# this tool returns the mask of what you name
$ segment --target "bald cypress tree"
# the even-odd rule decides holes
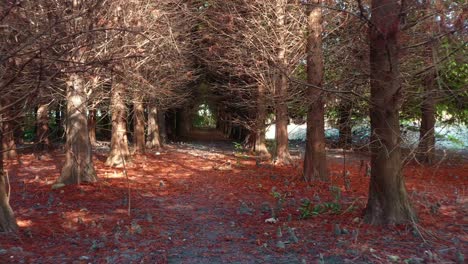
[[[398,55],[399,48],[398,43],[398,38],[400,23],[400,5],[398,0],[372,0],[372,14],[369,32],[370,44],[370,57],[371,99],[370,114],[372,135],[371,136],[371,175],[367,208],[365,212],[365,220],[372,224],[399,224],[415,220],[415,215],[409,201],[402,173],[402,164],[400,146],[400,131],[398,110],[402,99]]]

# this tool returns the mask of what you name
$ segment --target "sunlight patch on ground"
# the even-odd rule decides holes
[[[25,220],[17,219],[17,221],[16,221],[18,226],[21,228],[26,228],[32,226],[33,222],[30,220]]]

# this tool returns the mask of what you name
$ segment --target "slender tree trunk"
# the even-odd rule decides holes
[[[65,155],[65,164],[57,181],[58,183],[71,184],[79,184],[82,182],[93,182],[97,181],[97,177],[92,158],[92,151],[89,136],[86,113],[86,94],[82,78],[77,74],[71,74],[69,82],[67,84],[67,98],[66,132]]]
[[[435,106],[436,105],[434,92],[435,80],[435,76],[431,75],[426,79],[425,84],[425,89],[423,97],[423,101],[421,107],[421,121],[419,142],[418,149],[418,160],[423,163],[429,164],[433,164],[435,155],[435,126],[436,120],[435,115],[436,111]]]
[[[55,121],[57,128],[56,133],[56,137],[59,138],[63,137],[64,130],[63,127],[63,113],[61,104],[59,103],[56,108],[55,113]]]
[[[325,112],[323,98],[323,92],[319,90],[322,86],[323,80],[323,64],[322,41],[322,19],[321,0],[313,0],[313,6],[308,7],[308,28],[307,51],[307,77],[308,83],[314,86],[308,88],[308,98],[310,102],[307,115],[307,140],[304,161],[304,179],[328,180],[328,174],[326,161],[324,119]]]
[[[266,143],[265,135],[266,131],[265,127],[266,115],[266,108],[265,87],[262,85],[258,85],[257,105],[256,122],[255,137],[254,150],[256,155],[258,155],[263,158],[272,158],[266,146],[265,141]]]
[[[127,109],[124,98],[125,98],[125,88],[121,83],[117,83],[112,87],[111,102],[112,125],[111,148],[110,153],[106,161],[106,165],[111,166],[115,166],[119,167],[124,165],[124,163],[129,159],[130,154],[128,146],[127,131],[126,120],[127,122]]]
[[[285,37],[286,31],[285,25],[286,7],[287,1],[283,0],[276,0],[277,29],[279,30],[279,41],[278,39],[279,50],[277,56],[277,60],[279,64],[278,75],[278,79],[276,82],[275,92],[276,106],[276,128],[275,132],[276,146],[276,155],[275,159],[277,164],[291,164],[291,157],[289,151],[289,144],[287,127],[289,122],[288,109],[286,101],[287,99],[288,79],[284,72],[286,69],[285,57],[286,49]]]
[[[369,190],[368,202],[365,213],[365,221],[371,224],[397,224],[415,221],[415,215],[409,201],[402,173],[402,165],[400,149],[400,134],[398,110],[401,98],[401,85],[399,81],[398,45],[397,41],[399,28],[399,14],[400,6],[397,0],[372,0],[372,12],[370,32],[370,52],[371,104],[370,113],[372,134],[371,139],[371,175]]]
[[[51,148],[50,144],[49,135],[50,128],[49,130],[49,105],[47,104],[42,104],[38,106],[36,118],[37,118],[36,140],[37,147],[39,151],[47,151]]]
[[[436,120],[435,116],[436,112],[436,89],[438,72],[435,64],[436,50],[433,42],[428,44],[426,53],[427,59],[427,63],[434,66],[434,69],[429,72],[424,81],[424,86],[423,100],[421,106],[421,120],[420,133],[417,158],[420,162],[431,165],[434,161],[435,155],[435,128]],[[435,24],[436,19],[435,16],[428,26],[428,28],[432,34],[437,35],[438,30]],[[430,5],[429,1],[426,5]]]
[[[158,113],[157,121],[159,128],[160,146],[161,147],[163,147],[163,144],[167,143],[168,138],[167,131],[166,120],[165,115],[165,111],[159,110]]]
[[[95,109],[91,109],[90,111],[89,109],[88,121],[89,137],[91,145],[94,146],[97,144],[96,130],[97,126],[97,110]]]
[[[339,146],[346,149],[351,147],[352,143],[352,126],[351,122],[352,108],[353,106],[351,102],[345,99],[342,99],[340,103],[338,111],[339,113]]]
[[[159,118],[159,112],[156,105],[154,103],[150,103],[148,107],[148,123],[147,138],[147,142],[146,144],[148,148],[153,148],[157,150],[161,148],[161,144],[159,126],[160,123]]]
[[[134,98],[133,103],[133,107],[134,123],[133,121],[134,129],[134,138],[133,138],[135,150],[136,153],[145,153],[145,120],[144,109],[143,98],[140,96],[135,95]]]

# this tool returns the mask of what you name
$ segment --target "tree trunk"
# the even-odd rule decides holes
[[[17,226],[14,214],[9,204],[9,192],[7,192],[7,186],[9,190],[9,187],[5,184],[7,183],[6,179],[6,175],[4,171],[4,164],[3,155],[0,155],[0,232],[11,232],[17,230]],[[3,122],[1,114],[0,117],[0,142],[3,142]],[[3,144],[0,144],[0,153],[3,153]],[[1,109],[1,104],[0,107]]]
[[[157,121],[159,128],[160,147],[161,147],[166,143],[168,139],[166,122],[165,113],[164,111],[159,110],[158,113]]]
[[[423,99],[421,106],[421,121],[419,142],[417,156],[418,161],[432,166],[435,156],[435,126],[436,120],[435,116],[436,112],[436,83],[438,74],[436,65],[435,64],[437,53],[434,42],[431,41],[428,45],[426,52],[427,63],[434,66],[434,69],[429,72],[425,77],[423,85],[424,88]],[[433,20],[429,20],[428,31],[433,34],[432,38],[436,38],[435,36],[439,30],[435,23],[436,19],[434,16]],[[428,5],[427,9],[430,10],[429,7],[430,3],[428,1],[427,5]]]
[[[137,153],[141,153],[141,154],[145,153],[145,123],[144,106],[142,97],[140,96],[135,95],[134,98],[133,103],[133,107],[134,123],[133,121],[134,129],[134,137],[133,137],[135,152]]]
[[[423,101],[421,107],[421,121],[419,142],[418,149],[418,160],[423,163],[429,164],[433,164],[434,160],[435,152],[435,125],[436,121],[435,114],[436,111],[435,106],[436,105],[435,100],[434,89],[435,81],[435,77],[436,76],[432,75],[426,78],[425,85],[425,89],[423,97]]]
[[[48,104],[43,104],[38,106],[36,118],[37,118],[36,141],[38,151],[48,151],[50,148],[49,131],[49,117]]]
[[[3,159],[14,159],[17,157],[16,144],[14,135],[15,127],[14,116],[12,112],[12,109],[6,109],[3,120],[2,125],[3,136],[1,142],[3,146]]]
[[[71,184],[79,184],[82,182],[93,182],[97,181],[97,176],[93,165],[91,144],[90,144],[86,113],[86,94],[82,78],[77,74],[71,74],[69,82],[67,84],[67,98],[66,132],[65,155],[65,164],[57,181],[58,183]]]
[[[325,143],[324,116],[325,112],[323,98],[323,92],[319,90],[322,86],[323,80],[323,65],[322,42],[322,19],[321,0],[314,0],[313,5],[308,8],[308,28],[307,51],[307,82],[315,87],[308,87],[309,106],[307,116],[307,140],[304,161],[304,179],[328,180],[328,175],[326,159]]]
[[[96,129],[97,125],[97,115],[96,117],[97,112],[96,109],[91,109],[90,111],[89,109],[88,122],[89,135],[90,143],[93,147],[94,146],[97,144]]]
[[[397,224],[410,222],[415,220],[415,215],[408,199],[402,172],[402,165],[400,149],[399,106],[401,98],[401,85],[399,81],[398,47],[399,15],[400,6],[397,0],[372,0],[372,9],[371,26],[369,30],[370,46],[370,54],[371,102],[370,114],[372,135],[371,136],[371,177],[369,187],[368,203],[365,212],[365,221],[371,224]]]
[[[275,159],[277,164],[291,164],[291,157],[289,152],[287,127],[289,122],[288,109],[286,101],[287,99],[288,79],[284,72],[286,70],[285,55],[286,49],[285,36],[286,32],[285,23],[286,7],[287,1],[283,0],[276,0],[277,27],[279,32],[279,39],[278,44],[279,50],[277,55],[278,67],[279,65],[278,74],[278,79],[276,82],[275,92],[276,106],[276,128],[275,132],[276,146],[276,155]]]
[[[147,138],[147,142],[146,144],[148,148],[153,148],[157,150],[160,149],[161,145],[159,126],[160,123],[159,118],[159,112],[156,105],[152,102],[148,107],[148,123]]]
[[[256,155],[258,155],[263,158],[272,158],[266,146],[265,141],[266,141],[265,136],[266,131],[265,127],[266,115],[266,108],[265,87],[262,85],[258,85],[257,105],[256,122],[254,150]]]
[[[127,131],[126,121],[127,117],[127,109],[124,98],[125,98],[125,88],[121,83],[116,83],[113,87],[111,97],[111,106],[112,124],[111,147],[110,153],[107,159],[105,164],[109,166],[115,166],[119,167],[124,165],[124,164],[129,158],[130,154],[128,146]]]
[[[350,148],[352,144],[352,126],[351,122],[352,108],[353,106],[351,102],[345,99],[342,99],[340,103],[338,111],[339,113],[339,140],[338,145],[343,148],[346,149]]]
[[[56,108],[55,113],[55,121],[57,128],[56,132],[56,136],[57,138],[61,138],[65,135],[63,135],[64,131],[63,126],[63,113],[61,104],[59,103]]]
[[[187,137],[190,133],[191,127],[191,122],[190,113],[184,108],[185,109],[181,109],[176,113],[177,131],[177,136],[183,138]]]

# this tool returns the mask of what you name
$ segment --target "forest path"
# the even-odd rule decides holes
[[[348,152],[346,167],[342,166],[342,151],[329,151],[330,183],[314,183],[310,185],[302,181],[300,167],[275,167],[268,163],[258,164],[255,159],[234,151],[232,142],[217,142],[194,142],[170,144],[164,150],[134,157],[133,162],[123,169],[105,167],[106,152],[97,151],[93,157],[100,180],[96,183],[51,190],[52,183],[59,175],[64,156],[58,151],[39,160],[33,155],[21,155],[21,161],[8,161],[7,168],[10,176],[12,195],[10,200],[20,227],[18,236],[0,235],[0,263],[317,263],[386,263],[391,255],[407,260],[418,261],[431,255],[432,262],[454,262],[459,251],[468,243],[465,230],[468,212],[466,196],[468,185],[467,165],[442,165],[428,168],[409,164],[405,170],[410,197],[419,213],[420,222],[416,231],[411,225],[384,228],[368,226],[362,222],[361,215],[366,203],[368,180],[359,170],[360,159],[367,157]],[[350,189],[346,189],[342,176],[343,168],[350,171]],[[303,207],[306,200],[323,209],[317,213],[313,207]],[[278,222],[266,223],[273,215]],[[304,220],[300,217],[305,213],[309,214]],[[418,232],[422,232],[424,240],[420,237]]]

